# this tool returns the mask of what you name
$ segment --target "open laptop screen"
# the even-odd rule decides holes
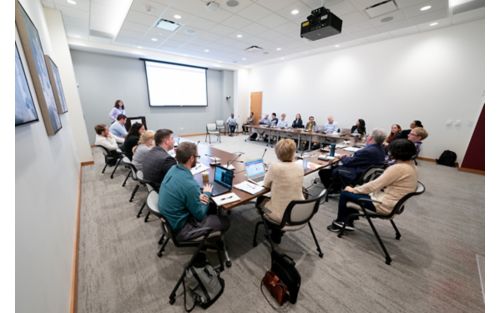
[[[265,170],[264,163],[262,159],[257,159],[257,160],[245,162],[245,167],[247,175],[248,178],[264,176],[265,174]]]
[[[216,182],[228,188],[232,188],[233,175],[234,175],[233,171],[227,169],[219,166],[215,166],[214,178],[214,182]]]

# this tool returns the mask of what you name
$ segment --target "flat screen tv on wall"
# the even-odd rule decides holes
[[[179,106],[186,107],[207,106],[207,69],[199,67],[170,63],[161,62],[148,60],[144,60],[146,73],[149,99],[149,105],[152,107],[160,107]]]

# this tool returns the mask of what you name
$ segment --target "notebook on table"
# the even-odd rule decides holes
[[[212,197],[214,197],[230,191],[232,190],[233,179],[234,177],[234,172],[219,165],[218,164],[215,168],[213,186],[212,193]]]
[[[247,176],[248,181],[261,186],[263,185],[263,183],[266,171],[265,172],[265,167],[263,159],[256,159],[258,160],[249,161],[245,162],[245,168]]]

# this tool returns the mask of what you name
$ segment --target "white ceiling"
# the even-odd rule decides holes
[[[165,53],[192,57],[222,64],[243,66],[278,61],[329,49],[339,49],[351,46],[434,29],[484,18],[484,0],[475,0],[462,6],[459,13],[455,14],[456,10],[449,9],[447,0],[396,0],[397,10],[371,19],[364,9],[384,0],[238,0],[239,4],[235,7],[229,7],[226,0],[215,0],[220,5],[216,11],[207,8],[207,0],[134,0],[117,37],[113,40],[89,35],[90,6],[92,0],[75,0],[76,5],[69,4],[66,0],[42,0],[43,5],[60,10],[62,15],[68,38],[85,44],[87,49],[105,44],[120,49],[132,48],[157,53]],[[315,41],[311,41],[300,37],[300,23],[306,20],[312,10],[323,5],[343,20],[342,33],[337,35]],[[174,32],[168,32],[154,27],[161,17],[178,23],[182,26]],[[244,50],[254,44],[264,49],[259,52],[248,52]],[[432,5],[431,9],[423,12],[419,9],[426,5]],[[293,9],[298,9],[300,14],[294,15],[290,14]],[[183,16],[180,20],[174,19],[174,13]],[[381,22],[389,17],[393,19],[387,22]],[[439,22],[434,26],[429,25],[434,22]],[[239,33],[243,38],[236,38]],[[156,42],[151,38],[158,38]]]

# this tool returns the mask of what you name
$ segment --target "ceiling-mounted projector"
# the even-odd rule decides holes
[[[341,33],[342,25],[342,20],[334,14],[330,12],[330,10],[324,7],[322,7],[312,11],[310,15],[307,17],[307,21],[301,22],[301,31],[300,36],[304,38],[304,37],[312,41],[320,39]]]

